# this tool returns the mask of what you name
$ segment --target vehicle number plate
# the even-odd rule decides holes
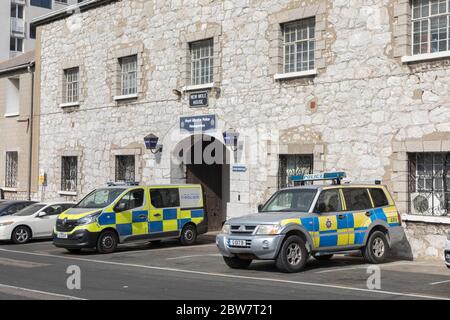
[[[63,239],[67,239],[68,238],[68,234],[67,233],[63,233],[59,232],[57,234],[57,238]]]
[[[243,247],[247,246],[246,241],[247,240],[231,240],[230,238],[229,243],[229,245],[232,246],[239,247]]]

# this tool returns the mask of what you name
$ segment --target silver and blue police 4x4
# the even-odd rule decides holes
[[[277,191],[264,205],[259,207],[259,213],[228,220],[224,225],[221,233],[217,236],[216,243],[227,265],[232,268],[247,268],[254,259],[265,260],[275,260],[277,268],[284,272],[297,272],[303,269],[309,257],[312,256],[318,260],[329,260],[335,253],[345,253],[360,250],[368,263],[382,263],[386,258],[392,245],[402,240],[404,234],[399,213],[386,187],[378,184],[340,184],[341,179],[346,175],[342,172],[329,173],[291,177],[294,182],[302,185]],[[307,181],[332,180],[332,185],[304,185]]]
[[[445,251],[445,262],[448,268],[450,269],[450,231],[449,229],[447,236],[446,246]]]

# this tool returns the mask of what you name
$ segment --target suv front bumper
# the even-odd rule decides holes
[[[284,237],[283,235],[267,236],[255,236],[231,235],[219,234],[216,238],[216,244],[222,256],[231,257],[238,255],[248,255],[253,256],[257,259],[266,260],[271,260],[275,259],[282,243]],[[246,241],[248,245],[244,247],[234,247],[229,244],[229,240],[242,240]]]
[[[92,248],[96,247],[98,237],[100,233],[98,232],[90,232],[86,230],[78,230],[73,233],[68,235],[68,238],[66,239],[57,238],[56,234],[53,232],[53,244],[57,247],[69,249],[73,249]]]

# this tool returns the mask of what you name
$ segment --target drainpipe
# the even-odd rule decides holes
[[[30,114],[29,127],[30,131],[29,148],[29,153],[28,174],[28,200],[31,200],[31,190],[32,170],[33,148],[33,134],[34,102],[34,72],[32,68],[32,64],[30,64],[27,69],[30,74],[31,72],[31,99]]]

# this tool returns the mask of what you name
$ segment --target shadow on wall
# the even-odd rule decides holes
[[[394,245],[391,249],[391,254],[394,259],[413,261],[414,259],[412,248],[405,233],[404,232],[402,240]]]

